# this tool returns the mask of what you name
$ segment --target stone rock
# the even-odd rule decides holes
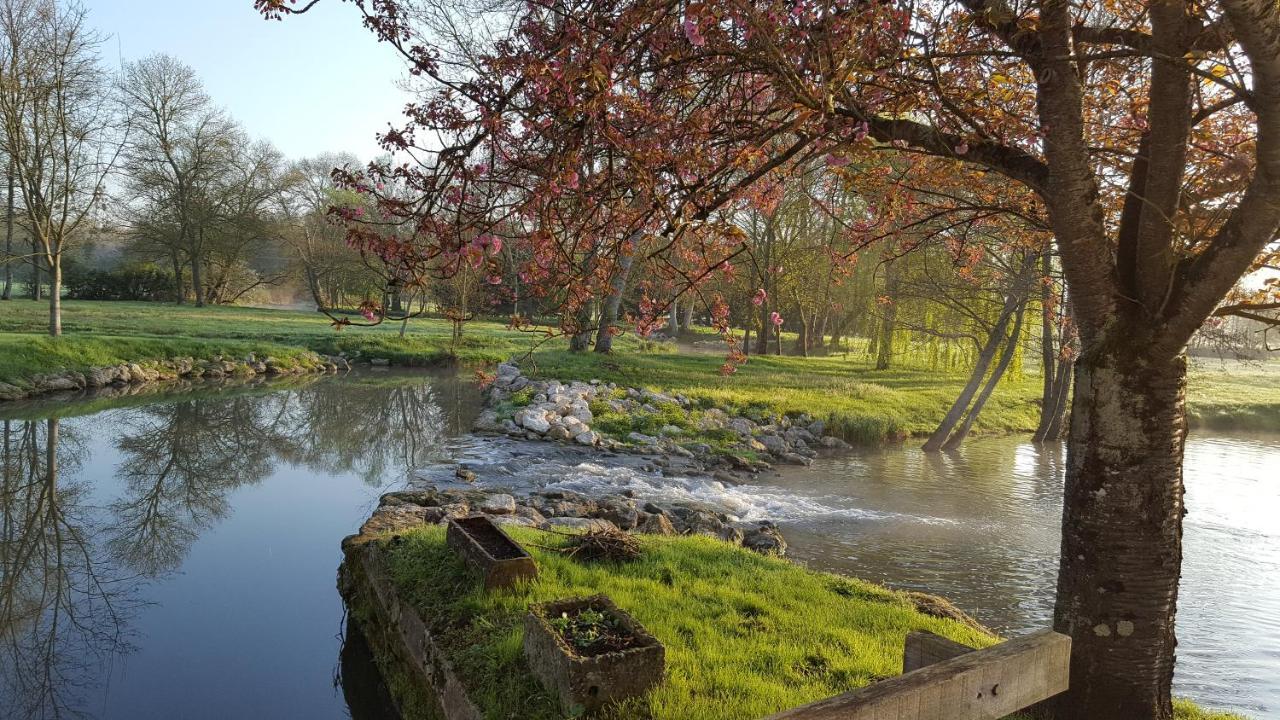
[[[496,375],[496,381],[500,383],[507,384],[514,380],[515,378],[520,376],[520,371],[517,365],[510,363],[502,363],[498,365]]]
[[[514,497],[508,494],[494,494],[486,497],[476,506],[479,511],[488,514],[505,515],[514,514],[516,509],[516,503]]]
[[[574,441],[579,444],[587,446],[593,446],[599,441],[599,437],[597,433],[589,429],[587,429],[574,437]]]
[[[501,429],[496,412],[490,409],[486,409],[479,414],[473,425],[476,430],[485,431],[496,431]]]
[[[669,536],[677,534],[676,529],[667,516],[661,513],[655,514],[647,513],[640,518],[635,530],[640,533]]]
[[[665,425],[660,430],[660,434],[667,436],[679,436],[684,432],[680,427],[673,425]]]
[[[21,399],[27,397],[27,391],[21,388],[11,384],[0,382],[0,401],[11,401]]]
[[[527,409],[517,416],[517,423],[521,425],[526,429],[534,432],[540,434],[546,433],[551,427],[543,411]]]
[[[426,524],[433,524],[439,522],[444,516],[444,511],[440,508],[432,508],[413,505],[380,506],[360,528],[360,535],[373,535],[391,532],[399,532]]]
[[[816,420],[809,424],[807,430],[816,438],[820,438],[825,434],[826,428],[826,423],[821,420]]]
[[[543,527],[546,523],[546,519],[544,515],[533,507],[517,504],[515,511],[514,516],[526,519],[530,521],[532,526],[537,527]]]
[[[787,430],[783,436],[786,441],[793,445],[803,444],[807,445],[816,441],[816,438],[806,429],[798,427],[792,427]]]
[[[633,501],[609,498],[600,502],[600,514],[602,518],[608,520],[621,529],[628,530],[635,528],[639,521],[639,516]]]
[[[775,455],[783,455],[789,451],[787,443],[783,438],[776,435],[761,435],[758,439],[768,452]]]
[[[728,421],[728,427],[740,435],[746,437],[751,436],[755,429],[755,424],[751,421],[745,418],[739,417],[735,417]]]
[[[584,425],[588,425],[595,419],[586,402],[575,402],[571,407],[569,416],[579,421]]]
[[[457,518],[464,517],[470,514],[470,508],[468,504],[464,502],[454,502],[452,503],[442,504],[440,507],[443,513],[442,518]]]
[[[378,367],[389,367],[391,363],[388,358],[372,358],[370,361],[371,366]]]
[[[585,532],[593,530],[601,531],[618,529],[613,523],[607,520],[596,518],[552,517],[547,520],[548,527],[577,530]]]
[[[552,440],[561,441],[567,441],[573,436],[570,430],[560,424],[556,424],[549,429],[546,433],[546,437]]]
[[[39,377],[35,379],[35,384],[38,389],[45,392],[76,390],[81,388],[73,377],[66,374],[52,374]]]
[[[529,518],[513,515],[499,515],[491,518],[491,521],[498,525],[505,526],[510,526],[529,527],[536,528],[541,527],[539,523]]]
[[[788,452],[783,454],[779,457],[782,461],[790,464],[807,466],[811,464],[811,459],[805,456],[795,452]]]
[[[787,543],[781,534],[772,523],[767,523],[748,531],[743,536],[742,545],[747,548],[763,554],[781,556],[785,555],[787,548]]]
[[[824,448],[833,449],[847,449],[851,447],[848,443],[841,439],[833,436],[824,436],[819,440],[819,444]]]
[[[688,534],[703,534],[719,538],[725,524],[715,515],[709,512],[698,510],[694,510],[680,517],[680,524],[684,532]]]
[[[455,472],[455,476],[461,481],[469,483],[474,483],[477,477],[475,472],[465,467],[459,467]]]
[[[743,531],[730,525],[726,525],[719,531],[718,536],[723,541],[736,545],[742,544],[744,537]]]
[[[636,432],[632,432],[628,434],[627,439],[632,442],[647,445],[657,445],[659,440],[655,437]]]

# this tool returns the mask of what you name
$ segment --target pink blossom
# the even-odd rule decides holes
[[[487,277],[488,283],[492,285],[501,285],[502,281],[501,275],[493,274]]]
[[[773,325],[777,326],[781,326],[784,321],[780,314],[775,311],[770,313],[770,320]]]
[[[869,127],[866,121],[861,121],[855,128],[854,138],[856,141],[860,141],[868,135],[869,131]]]
[[[354,217],[359,218],[363,217],[365,214],[365,209],[362,207],[356,207],[353,211]]]
[[[756,306],[761,306],[767,298],[767,293],[764,288],[759,288],[752,299],[752,303]]]
[[[570,171],[565,177],[565,187],[569,189],[577,189],[579,186],[579,174],[575,171]]]
[[[376,315],[371,308],[364,308],[361,313],[364,318],[369,321],[373,321],[376,319]]]
[[[969,150],[969,146],[966,142],[962,142],[955,146],[954,150],[957,155],[965,155]]]
[[[691,18],[686,18],[682,23],[683,30],[686,37],[691,44],[696,47],[701,47],[705,45],[705,39],[701,34],[700,29],[696,21]]]

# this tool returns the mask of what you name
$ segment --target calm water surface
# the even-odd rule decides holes
[[[67,402],[1,410],[4,472],[0,489],[0,718],[45,718],[80,713],[92,718],[380,718],[386,702],[358,636],[343,637],[342,606],[335,588],[339,538],[355,529],[387,489],[401,485],[413,470],[459,459],[480,465],[482,484],[524,491],[552,486],[589,492],[630,489],[642,498],[701,500],[743,518],[780,518],[796,557],[816,566],[946,595],[1001,632],[1014,633],[1049,623],[1056,563],[1063,455],[1060,447],[1039,448],[1012,438],[972,440],[959,454],[930,456],[911,448],[864,451],[734,488],[701,478],[668,478],[641,463],[607,464],[591,454],[464,435],[477,409],[475,389],[455,377],[379,373],[129,400],[129,408]],[[1196,436],[1188,445],[1188,507],[1177,690],[1212,706],[1239,709],[1261,719],[1280,715],[1280,439]]]

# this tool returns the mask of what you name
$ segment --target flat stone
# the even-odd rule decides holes
[[[488,514],[494,514],[505,515],[515,513],[516,505],[514,497],[508,494],[496,494],[488,496],[478,504],[477,509],[481,512]]]
[[[608,520],[592,518],[552,517],[547,520],[547,524],[551,527],[555,527],[572,530],[580,530],[584,532],[595,530],[603,531],[608,530],[618,530],[617,526]]]

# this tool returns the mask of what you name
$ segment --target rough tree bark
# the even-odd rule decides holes
[[[596,334],[595,353],[608,353],[612,352],[613,330],[617,323],[622,299],[634,261],[634,253],[629,251],[623,251],[619,258],[618,267],[610,281],[610,292],[603,305]]]
[[[1,300],[10,300],[12,296],[13,272],[11,261],[13,254],[13,247],[15,195],[15,173],[13,159],[10,157],[7,176],[7,194],[5,239],[4,272],[4,284],[3,291],[0,295]]]
[[[1020,305],[1016,312],[1014,326],[1005,342],[1000,358],[974,402],[965,414],[964,420],[960,425],[942,445],[942,450],[953,450],[959,447],[967,437],[989,398],[1007,370],[1015,354],[1021,335],[1026,305]]]

